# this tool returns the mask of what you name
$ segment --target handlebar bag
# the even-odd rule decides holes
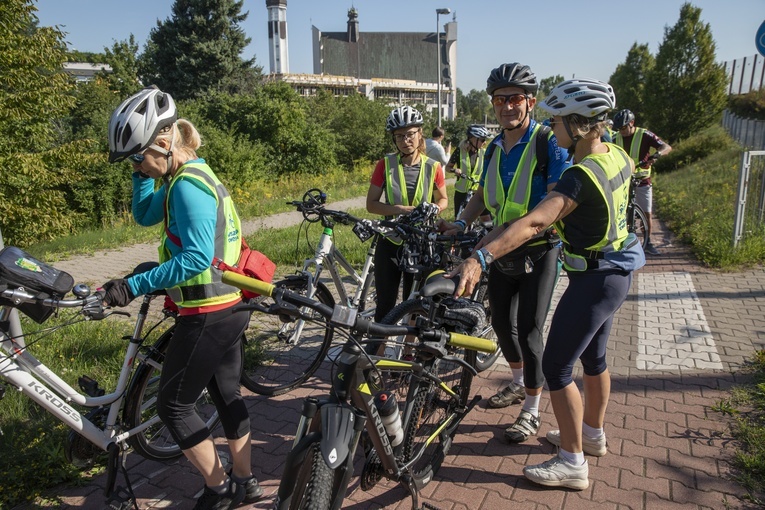
[[[60,298],[66,295],[72,288],[74,284],[74,278],[67,273],[36,259],[26,252],[16,247],[8,246],[0,251],[0,285],[12,288],[23,288],[32,293],[37,293],[40,299],[51,297]],[[37,322],[42,323],[54,312],[53,308],[34,303],[23,303],[17,308]],[[0,305],[14,305],[9,301],[0,299]]]

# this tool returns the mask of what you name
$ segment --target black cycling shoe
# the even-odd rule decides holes
[[[263,495],[264,491],[259,485],[257,480],[254,476],[249,479],[245,481],[237,483],[237,485],[241,485],[245,490],[244,502],[249,503],[255,502],[260,499]],[[229,474],[230,478],[232,476],[230,472]]]
[[[204,490],[193,510],[229,510],[235,508],[244,501],[246,492],[244,487],[233,482],[233,480],[229,480],[229,488],[225,493],[219,494],[205,485]]]

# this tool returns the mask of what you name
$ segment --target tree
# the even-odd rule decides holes
[[[457,92],[457,117],[461,119],[467,118],[467,124],[484,124],[488,118],[489,122],[493,122],[493,113],[490,101],[488,96],[484,90],[472,89],[466,96],[458,87]]]
[[[716,121],[726,104],[726,77],[723,65],[716,63],[715,45],[709,24],[700,21],[701,9],[686,2],[681,8],[678,22],[672,28],[665,28],[665,37],[657,53],[655,66],[646,79],[648,91],[645,95],[646,116],[651,129],[671,142],[678,141]]]
[[[558,84],[564,81],[566,79],[561,75],[555,75],[542,79],[540,82],[539,89],[537,97],[540,100],[547,96],[554,87]]]
[[[107,64],[111,67],[111,72],[100,72],[99,77],[103,79],[111,90],[115,91],[120,101],[135,93],[143,87],[138,77],[138,46],[132,33],[127,41],[115,42],[111,49],[105,47],[105,52],[103,62]]]
[[[162,22],[158,21],[156,27],[152,29],[140,63],[141,78],[144,84],[155,84],[161,89],[171,93],[177,99],[200,97],[209,92],[223,92],[234,93],[252,90],[262,70],[254,65],[255,59],[243,60],[240,55],[250,42],[240,25],[247,18],[248,12],[242,13],[243,0],[174,0],[171,17]]]
[[[655,59],[651,54],[647,44],[639,44],[635,42],[630,49],[624,62],[618,65],[609,80],[615,92],[618,109],[630,109],[641,124],[646,118],[646,110],[644,104],[647,79],[655,64]]]

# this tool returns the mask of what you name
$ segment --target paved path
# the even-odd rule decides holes
[[[589,459],[591,486],[582,492],[544,489],[529,483],[522,475],[522,466],[547,460],[555,449],[543,439],[546,432],[557,427],[546,392],[541,405],[542,426],[538,437],[520,445],[509,445],[502,440],[502,431],[513,422],[520,408],[516,406],[502,410],[488,409],[484,401],[467,417],[440,472],[422,493],[425,500],[441,509],[629,509],[634,510],[747,508],[741,488],[732,481],[729,461],[735,450],[726,420],[710,408],[742,379],[741,366],[754,350],[765,348],[765,272],[761,268],[738,273],[719,273],[702,268],[687,251],[659,224],[659,244],[662,254],[637,273],[628,299],[615,319],[607,357],[612,376],[612,394],[607,415],[608,456]],[[325,379],[316,378],[293,393],[270,399],[255,395],[247,395],[253,426],[253,470],[265,489],[265,499],[249,508],[270,508],[304,395],[326,393]],[[141,508],[190,508],[204,483],[185,460],[167,465],[129,455],[130,474]],[[56,264],[81,279],[99,282],[122,273],[124,268],[153,256],[154,246],[121,249],[117,255],[104,253]],[[406,509],[411,507],[403,489],[384,481],[368,493],[360,490],[357,477],[343,508],[360,509],[375,508]],[[103,509],[103,475],[83,487],[54,490],[62,509]],[[506,382],[510,372],[500,363],[473,383],[478,393],[487,398]],[[297,221],[294,217],[282,216],[263,222],[268,227]],[[563,276],[556,297],[567,283]],[[349,200],[344,206],[357,206]]]

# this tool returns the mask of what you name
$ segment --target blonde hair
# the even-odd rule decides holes
[[[159,133],[156,139],[164,139],[172,141],[173,151],[184,151],[196,155],[196,150],[200,148],[202,144],[201,137],[195,126],[189,121],[185,119],[178,119],[175,123],[162,129]],[[177,129],[172,128],[177,127]]]
[[[606,121],[604,120],[600,121],[582,116],[578,114],[569,114],[566,118],[572,131],[575,131],[575,135],[585,138],[600,138],[604,133],[606,129]],[[594,133],[595,136],[591,135]]]

